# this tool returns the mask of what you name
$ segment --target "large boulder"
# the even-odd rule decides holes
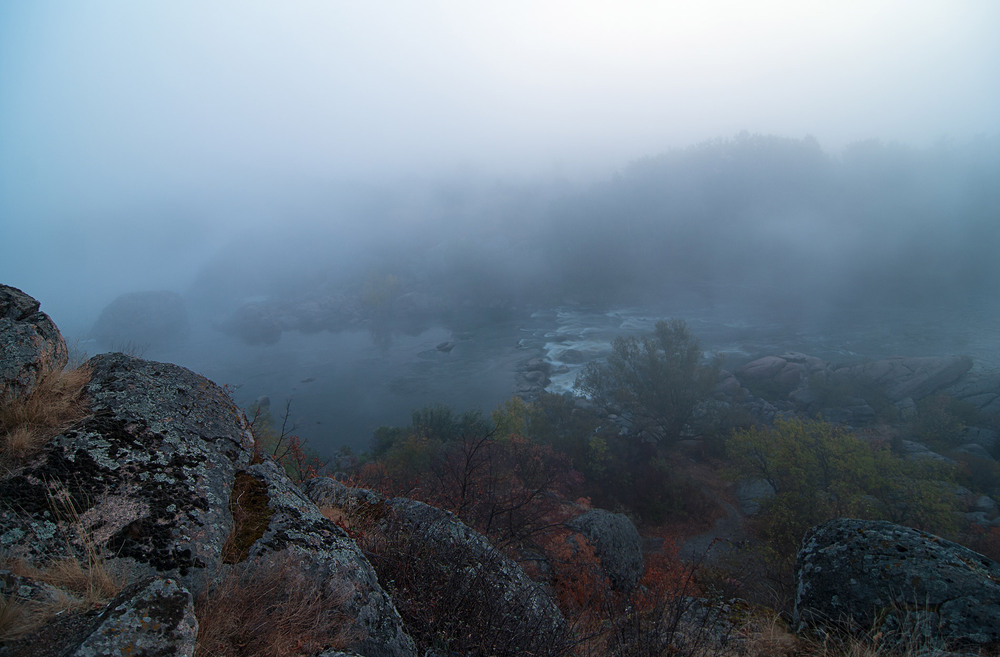
[[[249,345],[271,345],[277,343],[280,339],[284,328],[281,319],[269,306],[258,303],[246,303],[235,310],[218,328],[226,334],[236,336]]]
[[[92,336],[108,347],[122,351],[141,351],[148,347],[157,348],[174,345],[187,337],[190,329],[186,307],[181,295],[171,291],[140,291],[120,295],[104,308],[91,330]]]
[[[31,390],[41,376],[48,372],[62,369],[68,362],[68,351],[64,339],[48,315],[39,311],[40,303],[17,288],[0,284],[0,396],[25,394]]]
[[[154,657],[167,654],[183,657],[194,656],[198,624],[195,614],[194,601],[189,592],[172,579],[150,579],[129,585],[110,603],[101,615],[97,626],[72,653],[72,657],[100,657],[106,655],[128,655],[136,657]]]
[[[388,596],[380,586],[373,569],[350,538],[323,516],[273,461],[255,455],[253,439],[243,414],[222,388],[184,368],[118,354],[104,354],[88,361],[93,373],[87,389],[92,415],[53,438],[39,453],[0,476],[0,560],[6,563],[27,563],[41,569],[68,560],[83,564],[97,563],[124,582],[175,582],[177,589],[170,599],[210,597],[226,587],[245,593],[253,582],[268,577],[276,583],[278,603],[299,603],[316,613],[308,624],[318,636],[338,638],[335,642],[365,657],[412,657],[414,648]],[[108,654],[121,625],[141,612],[142,597],[118,600],[107,624],[47,639],[55,654]],[[180,636],[161,637],[162,654],[185,654],[178,646],[190,623],[173,613]],[[81,652],[65,641],[81,646],[93,644],[95,652]],[[147,633],[142,640],[155,647],[158,636]],[[162,611],[165,605],[154,600],[146,606]],[[325,620],[336,627],[318,627]]]
[[[328,516],[336,519],[364,544],[384,586],[393,586],[395,600],[412,635],[424,649],[440,644],[461,653],[474,647],[490,654],[538,653],[566,647],[566,623],[546,589],[530,579],[516,563],[504,555],[484,537],[449,512],[407,498],[386,498],[370,490],[347,487],[327,477],[308,481],[303,490]]]
[[[1000,373],[990,373],[968,374],[943,391],[956,399],[969,404],[976,408],[982,414],[987,416],[1000,417]]]
[[[0,548],[6,557],[40,563],[66,556],[87,560],[94,551],[130,580],[148,576],[174,577],[196,595],[221,564],[221,549],[233,524],[227,505],[236,471],[247,467],[253,454],[253,440],[243,416],[226,392],[203,377],[178,366],[147,361],[120,354],[104,354],[91,359],[92,378],[85,391],[91,402],[91,415],[47,443],[36,456],[0,477]]]
[[[593,547],[604,571],[613,587],[619,590],[626,591],[632,590],[638,582],[643,572],[642,540],[636,527],[628,516],[599,509],[592,509],[572,519],[569,523],[569,527],[583,535]]]
[[[1000,648],[1000,564],[966,548],[928,533],[881,521],[869,521],[841,518],[818,526],[808,533],[799,552],[796,570],[797,585],[794,615],[799,628],[834,626],[857,632],[876,632],[909,640],[916,636],[934,648],[994,651]]]
[[[769,397],[778,397],[785,396],[807,385],[813,376],[825,376],[828,368],[825,362],[818,358],[797,352],[790,352],[779,356],[766,356],[750,362],[737,369],[735,375],[740,383]]]
[[[336,614],[323,614],[319,621],[354,626],[356,636],[348,637],[354,651],[366,657],[407,657],[415,654],[414,642],[404,631],[402,621],[391,600],[380,585],[375,571],[354,542],[343,530],[321,514],[318,508],[291,482],[277,463],[268,459],[237,472],[237,483],[231,508],[242,520],[234,533],[233,551],[225,556],[227,561],[237,563],[250,573],[266,570],[276,561],[294,562],[295,570],[308,576],[308,581],[318,585],[316,593]],[[334,635],[340,627],[320,628],[313,623],[312,631],[328,636]],[[256,531],[247,535],[245,528]]]
[[[835,376],[857,381],[869,381],[882,389],[890,401],[896,402],[909,398],[917,400],[935,393],[959,381],[972,367],[972,360],[967,356],[952,356],[948,357],[894,357],[836,369]]]
[[[188,591],[172,579],[147,578],[128,585],[106,605],[90,611],[71,613],[74,609],[86,609],[89,605],[64,591],[47,584],[0,570],[0,591],[6,599],[37,611],[48,609],[53,613],[37,629],[38,620],[30,615],[19,618],[15,616],[5,630],[0,655],[7,657],[96,657],[106,655],[127,655],[152,657],[162,655],[190,656],[194,654],[198,623],[195,615],[194,600]],[[17,627],[18,621],[24,621],[31,632]]]

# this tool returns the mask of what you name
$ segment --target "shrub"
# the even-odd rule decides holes
[[[290,400],[285,407],[280,428],[276,430],[274,419],[267,408],[257,405],[252,406],[249,410],[251,418],[249,423],[253,435],[258,459],[266,454],[278,462],[292,481],[298,483],[322,475],[328,463],[309,447],[306,440],[293,433],[295,428],[294,424],[290,423]]]
[[[756,428],[735,432],[726,446],[737,475],[766,480],[775,493],[750,524],[754,534],[764,544],[756,546],[761,558],[769,562],[769,570],[779,590],[790,596],[795,555],[802,537],[809,528],[836,517],[847,516],[870,519],[882,519],[947,536],[954,532],[954,495],[948,495],[946,480],[951,476],[946,467],[935,463],[907,461],[894,455],[886,442],[864,440],[843,427],[822,421],[777,420],[772,428]]]
[[[613,342],[611,354],[605,363],[589,363],[576,381],[575,387],[609,412],[618,413],[634,434],[660,442],[678,439],[693,416],[696,403],[708,395],[717,381],[718,367],[702,364],[702,349],[682,320],[658,321],[652,335],[640,338],[618,338]]]
[[[414,411],[412,425],[404,428],[381,427],[376,434],[377,460],[362,464],[353,474],[354,484],[372,488],[391,496],[407,496],[452,512],[478,531],[503,547],[523,544],[563,519],[559,498],[574,497],[579,491],[582,479],[568,458],[548,445],[542,445],[516,434],[505,435],[482,419],[479,413],[454,414],[443,406]],[[528,410],[515,403],[509,403],[494,414],[497,425],[510,430],[524,426]]]

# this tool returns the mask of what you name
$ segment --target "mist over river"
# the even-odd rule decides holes
[[[773,309],[696,302],[658,307],[626,307],[609,310],[564,306],[517,313],[503,320],[482,322],[459,332],[438,325],[413,335],[395,333],[387,343],[362,330],[326,331],[308,334],[287,330],[274,345],[248,345],[198,321],[182,347],[144,351],[141,356],[184,365],[231,389],[237,403],[245,408],[266,395],[279,422],[288,401],[294,431],[325,457],[345,445],[356,451],[367,449],[374,429],[381,425],[407,425],[413,410],[430,405],[446,405],[457,411],[480,409],[486,414],[515,393],[520,369],[530,359],[543,358],[553,365],[548,392],[572,392],[577,373],[588,361],[605,357],[615,337],[648,334],[659,319],[683,318],[708,355],[722,354],[724,366],[730,369],[762,355],[799,351],[839,364],[898,355],[912,356],[966,354],[973,357],[977,370],[1000,370],[1000,312],[975,308],[937,313],[896,308],[790,320],[786,312],[778,319]],[[99,345],[82,343],[80,348],[96,353]]]

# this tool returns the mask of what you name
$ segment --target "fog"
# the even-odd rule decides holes
[[[36,296],[70,341],[89,354],[120,348],[187,366],[233,387],[241,405],[267,394],[275,404],[291,399],[302,432],[324,451],[343,443],[363,447],[373,425],[404,420],[409,407],[429,403],[490,407],[512,393],[519,362],[551,353],[552,336],[570,325],[617,317],[617,325],[590,326],[605,344],[616,331],[639,330],[656,316],[684,316],[713,350],[838,350],[845,359],[901,352],[970,353],[986,366],[997,366],[1000,223],[1000,6],[989,0],[902,2],[577,2],[5,3],[0,9],[0,280]],[[101,327],[101,312],[123,293],[170,291],[186,321],[175,327],[162,315],[130,316],[117,333]]]

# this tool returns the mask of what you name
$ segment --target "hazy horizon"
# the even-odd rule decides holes
[[[266,304],[259,321],[279,337],[308,324],[310,330],[370,329],[379,341],[397,332],[463,324],[547,304],[696,304],[744,309],[797,327],[907,309],[994,312],[1000,155],[1000,4],[984,0],[805,3],[785,0],[700,2],[372,2],[210,3],[48,2],[0,5],[0,281],[32,294],[70,338],[87,339],[102,310],[122,293],[167,289],[183,296],[198,330],[258,330],[233,319],[248,302]],[[398,295],[409,314],[399,318],[373,301],[379,294]],[[278,362],[265,344],[248,353]],[[305,307],[326,309],[322,318],[306,317]]]

